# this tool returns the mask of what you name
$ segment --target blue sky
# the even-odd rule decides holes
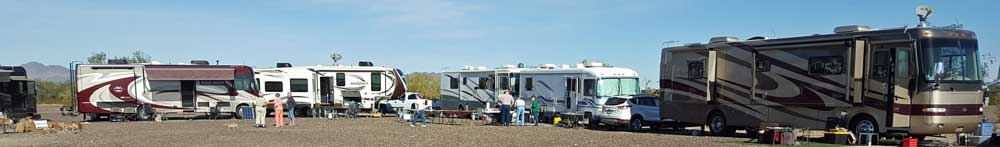
[[[276,62],[290,62],[296,65],[330,64],[329,53],[336,52],[344,55],[343,63],[355,64],[360,60],[374,61],[378,65],[400,68],[408,72],[435,72],[458,69],[465,65],[496,67],[500,65],[522,63],[533,65],[548,63],[571,64],[585,59],[601,61],[617,66],[635,69],[647,80],[656,81],[661,43],[665,41],[678,41],[682,43],[705,42],[712,36],[735,36],[743,39],[754,36],[785,37],[831,33],[835,26],[859,24],[880,28],[914,26],[918,23],[913,11],[915,6],[927,3],[937,11],[931,19],[932,25],[943,26],[960,22],[967,29],[977,32],[983,52],[997,55],[1000,21],[993,10],[1000,10],[1000,1],[982,0],[956,1],[876,1],[865,0],[827,1],[784,0],[780,1],[678,1],[656,0],[651,1],[567,0],[522,1],[370,0],[359,1],[337,0],[273,1],[266,0],[216,1],[181,0],[177,1],[82,1],[0,0],[0,51],[0,64],[20,64],[31,61],[63,65],[71,61],[82,61],[93,52],[104,51],[113,56],[126,56],[129,52],[139,50],[149,53],[158,61],[174,63],[197,59],[219,60],[223,63],[270,67]]]

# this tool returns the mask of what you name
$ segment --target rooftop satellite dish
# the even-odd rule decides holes
[[[933,8],[927,5],[921,5],[917,7],[916,7],[915,11],[916,15],[920,18],[920,27],[924,27],[927,26],[927,18],[928,18],[932,15],[933,11]]]
[[[342,59],[342,55],[341,55],[337,53],[333,53],[331,54],[330,55],[330,59],[334,61],[335,63]]]

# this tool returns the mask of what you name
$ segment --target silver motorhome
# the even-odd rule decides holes
[[[483,67],[477,68],[467,67],[460,71],[444,72],[441,76],[441,95],[442,109],[481,109],[487,104],[497,106],[497,97],[501,91],[510,90],[514,98],[524,98],[527,102],[531,96],[535,96],[541,101],[543,113],[551,115],[565,113],[575,113],[584,115],[588,117],[598,112],[600,106],[608,97],[623,95],[634,95],[639,93],[638,73],[631,69],[618,67],[610,67],[600,63],[593,62],[571,66],[567,65],[559,66],[552,64],[546,64],[539,67],[530,68],[508,65],[500,68],[490,69]]]
[[[932,27],[874,29],[864,26],[845,26],[836,28],[833,34],[771,39],[756,37],[746,40],[738,40],[732,37],[712,38],[709,43],[664,48],[662,52],[660,82],[662,96],[661,114],[664,119],[691,125],[708,125],[711,133],[725,134],[737,129],[753,130],[768,126],[783,126],[812,129],[825,129],[840,126],[856,132],[905,132],[917,137],[934,134],[972,132],[982,117],[983,95],[976,34],[971,31],[954,28]]]

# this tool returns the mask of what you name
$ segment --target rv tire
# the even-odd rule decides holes
[[[853,135],[857,136],[860,136],[860,133],[877,133],[879,128],[877,122],[871,117],[867,115],[862,115],[854,116],[850,121],[850,128],[848,128],[851,132],[856,133]]]
[[[735,130],[734,130],[727,125],[728,123],[723,113],[719,112],[713,112],[709,117],[707,123],[708,121],[709,130],[711,135],[720,136],[727,136],[732,134]]]
[[[152,120],[152,117],[153,119],[155,113],[150,105],[144,105],[146,104],[142,105],[139,105],[136,112],[136,119],[142,121]]]
[[[246,118],[243,114],[248,107],[249,106],[245,104],[241,104],[237,106],[237,109],[235,113],[234,111],[234,116],[238,119],[244,119]]]

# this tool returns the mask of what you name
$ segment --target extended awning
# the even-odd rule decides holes
[[[173,67],[159,67],[155,68],[146,68],[146,72],[148,80],[234,80],[234,69],[230,68],[195,68]]]

